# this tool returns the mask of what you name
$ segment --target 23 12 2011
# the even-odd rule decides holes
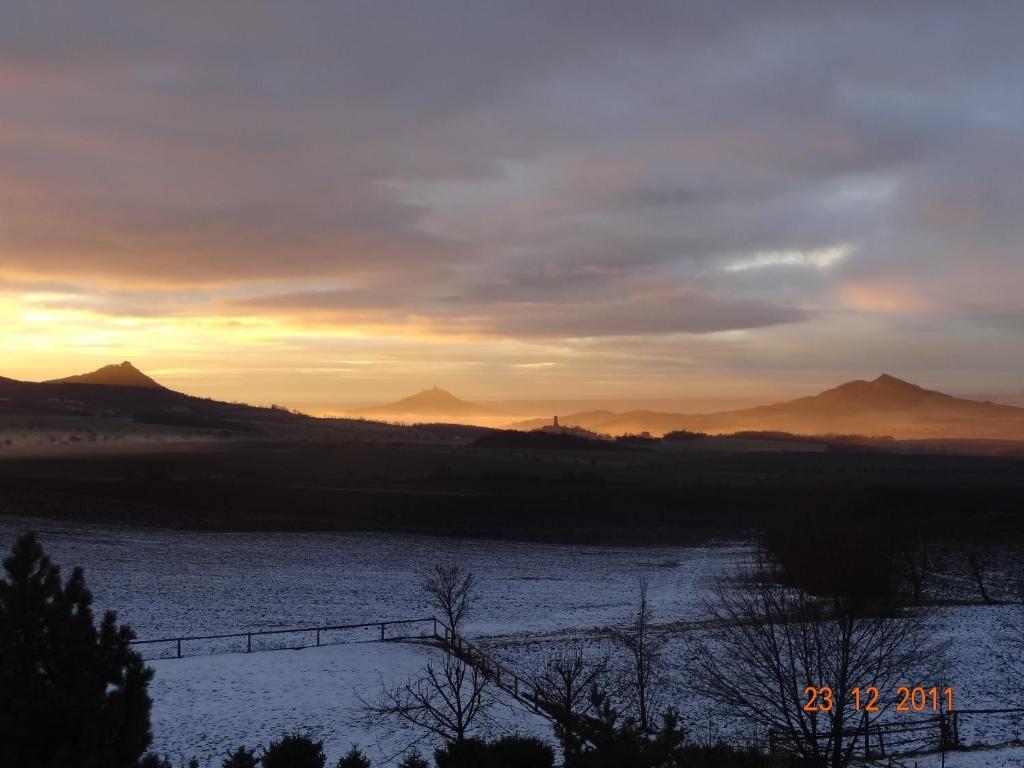
[[[896,705],[894,709],[898,712],[949,711],[953,710],[954,694],[953,688],[949,687],[899,686],[896,690]],[[807,712],[831,712],[835,706],[835,696],[831,686],[806,686],[804,693],[807,699],[802,709]],[[851,702],[857,711],[878,712],[883,708],[879,705],[880,691],[876,686],[868,686],[863,688],[857,687],[851,690],[846,702]]]

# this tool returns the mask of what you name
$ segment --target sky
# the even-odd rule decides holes
[[[450,2],[95,2],[72,4],[42,1],[6,6],[0,36],[0,375],[39,381],[127,359],[174,389],[229,399],[285,403],[389,400],[435,384],[475,398],[780,396],[887,373],[953,391],[1024,391],[1024,45],[1024,4],[1017,2],[601,2],[597,0]]]

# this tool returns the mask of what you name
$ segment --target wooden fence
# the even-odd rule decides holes
[[[434,617],[364,623],[273,629],[241,632],[135,640],[131,644],[138,647],[147,660],[228,653],[307,648],[354,642],[374,642],[441,638],[439,624]]]
[[[992,730],[997,720],[1011,721],[1016,726],[1007,728],[1005,722],[995,731],[1003,733],[1017,731],[1024,722],[1024,708],[1003,708],[999,709],[959,709],[924,717],[911,717],[869,722],[865,719],[861,725],[844,729],[843,744],[854,745],[853,752],[867,761],[877,760],[883,766],[885,761],[897,757],[957,750],[982,743],[982,738]],[[769,751],[797,752],[796,745],[791,734],[772,729],[768,732]],[[833,735],[827,732],[814,737],[820,742],[829,742]],[[1001,746],[1001,742],[985,746]]]
[[[534,685],[490,655],[482,648],[450,629],[442,620],[432,617],[351,624],[274,629],[227,633],[134,640],[131,644],[139,648],[146,660],[177,659],[192,656],[307,648],[355,642],[377,642],[418,640],[431,642],[473,667],[491,683],[534,712],[548,719],[554,719],[552,708]]]
[[[491,656],[486,651],[457,633],[452,632],[448,626],[440,621],[436,621],[438,632],[434,635],[445,651],[462,660],[477,670],[491,683],[536,713],[550,719],[554,719],[554,713],[546,698],[541,695],[535,685]]]

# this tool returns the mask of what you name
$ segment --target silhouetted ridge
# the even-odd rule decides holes
[[[562,417],[561,423],[613,435],[646,432],[656,435],[679,431],[725,434],[740,432],[786,432],[798,435],[854,434],[906,438],[1024,439],[1024,408],[954,397],[910,383],[884,372],[875,379],[851,381],[808,397],[741,410],[702,414],[662,413],[644,410],[623,413],[583,412]],[[513,428],[528,430],[543,426],[544,418],[510,424]]]
[[[392,403],[362,409],[357,413],[379,415],[387,415],[460,416],[487,415],[489,410],[480,405],[460,399],[452,393],[435,386]]]
[[[126,361],[118,365],[107,366],[91,373],[47,382],[26,382],[0,377],[0,411],[7,413],[52,413],[81,416],[126,417],[138,422],[190,428],[218,429],[255,434],[263,431],[262,425],[287,424],[307,421],[308,417],[279,409],[257,407],[190,396],[161,386]]]
[[[850,413],[866,409],[885,411],[914,407],[930,403],[946,405],[958,399],[939,392],[923,388],[887,374],[883,374],[872,381],[856,380],[825,391],[818,395],[772,406],[763,406],[770,408],[801,404],[818,411]]]
[[[75,384],[93,384],[97,385],[156,388],[162,386],[156,381],[141,372],[127,360],[118,365],[108,365],[91,372],[52,380],[44,383]]]

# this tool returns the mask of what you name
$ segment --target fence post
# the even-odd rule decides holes
[[[380,626],[380,640],[383,641],[385,640],[385,625],[382,623]]]
[[[864,731],[864,755],[865,759],[870,759],[871,755],[870,746],[870,729],[868,723],[868,713],[865,709],[862,719],[862,727]]]
[[[249,632],[247,635],[247,653],[251,653],[252,652],[251,641],[252,636]]]
[[[433,632],[432,637],[436,638],[438,637],[437,628],[437,621],[436,617],[434,618],[433,619]]]
[[[316,630],[316,646],[319,647],[320,645],[321,630],[318,627]]]
[[[182,658],[181,639],[179,639],[181,638],[177,639],[177,658]]]

